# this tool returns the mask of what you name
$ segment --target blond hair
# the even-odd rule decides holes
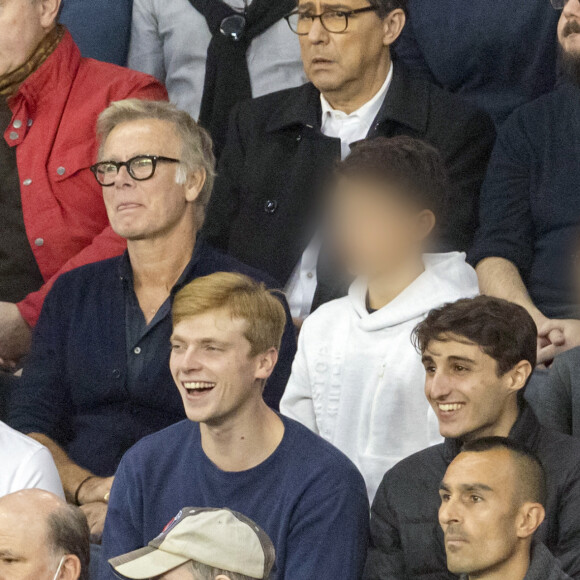
[[[210,199],[215,177],[215,158],[212,141],[208,132],[196,123],[194,119],[186,112],[179,109],[174,105],[165,101],[150,101],[135,99],[128,99],[114,102],[100,114],[97,123],[97,135],[100,141],[99,158],[102,159],[103,147],[106,139],[116,126],[126,122],[145,120],[157,120],[172,123],[182,142],[181,164],[176,177],[178,183],[185,183],[188,173],[192,173],[201,169],[205,171],[205,182],[196,202],[201,214],[199,221],[203,222],[205,211]]]
[[[263,283],[259,283],[242,274],[227,272],[219,272],[194,280],[178,292],[173,302],[173,323],[174,327],[184,320],[214,310],[227,309],[233,319],[241,319],[246,321],[247,325],[244,335],[251,346],[251,356],[256,356],[273,348],[279,350],[286,322],[286,312],[281,302],[275,295],[275,291],[268,290]]]

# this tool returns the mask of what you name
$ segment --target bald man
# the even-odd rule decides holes
[[[68,505],[60,498],[54,494],[36,489],[31,489],[14,493],[0,498],[0,578],[8,580],[89,580],[89,531],[85,516],[78,508]]]
[[[500,578],[504,580],[569,580],[557,561],[543,544],[534,541],[534,534],[544,520],[547,491],[544,470],[539,460],[523,446],[509,439],[500,437],[488,437],[467,444],[448,468],[440,487],[441,502],[439,521],[445,535],[445,546],[449,571],[460,576],[462,580],[490,580]]]

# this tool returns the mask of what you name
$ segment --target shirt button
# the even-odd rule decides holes
[[[312,279],[314,276],[313,272],[308,272],[307,274],[307,278]]]
[[[63,166],[57,168],[57,174],[60,176],[64,175],[66,170],[64,169],[66,168],[62,167]]]
[[[25,186],[28,186],[32,184],[32,180],[28,178],[23,181],[23,185]]]
[[[17,140],[19,138],[19,134],[16,132],[12,132],[9,134],[9,138],[12,140]]]
[[[117,379],[120,378],[121,374],[121,373],[118,369],[114,369],[112,372],[112,374],[113,378]]]
[[[31,119],[30,118],[27,122],[28,127],[31,127],[33,123],[33,120]]]
[[[44,245],[44,239],[42,238],[37,238],[34,243],[35,243],[36,246],[40,247]]]
[[[13,127],[16,129],[20,129],[22,126],[22,121],[20,120],[15,120],[13,124]]]
[[[133,352],[135,353],[133,354],[139,355],[141,352],[141,348],[139,347],[135,347]]]
[[[275,200],[267,200],[264,205],[264,209],[265,213],[271,214],[275,213],[278,207],[278,202]]]

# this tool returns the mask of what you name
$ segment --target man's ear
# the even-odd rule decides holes
[[[521,390],[525,385],[533,370],[530,362],[524,360],[516,364],[506,375],[509,382],[508,387],[511,391],[516,392]]]
[[[81,574],[81,565],[80,561],[78,557],[74,555],[66,555],[61,568],[59,576],[54,580],[77,580]]]
[[[41,26],[47,31],[51,30],[57,19],[60,8],[61,0],[39,0],[37,8],[39,12]]]
[[[541,504],[532,502],[527,502],[520,508],[516,522],[516,529],[517,537],[523,539],[531,537],[536,531],[544,520],[545,518],[545,509]]]
[[[265,380],[269,378],[273,371],[278,360],[278,351],[273,347],[267,351],[257,356],[257,360],[256,379]]]
[[[388,14],[383,20],[383,44],[386,46],[391,46],[398,38],[401,34],[406,22],[406,16],[404,10],[400,9],[395,9]]]
[[[416,241],[422,242],[430,236],[434,229],[436,224],[436,218],[434,213],[430,210],[423,210],[418,214],[417,219],[417,232],[418,240]]]
[[[189,203],[195,201],[198,197],[205,183],[206,179],[206,173],[205,169],[199,169],[194,172],[188,173],[185,184],[186,190],[186,199]]]

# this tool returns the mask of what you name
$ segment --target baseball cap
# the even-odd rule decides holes
[[[160,535],[143,548],[109,560],[110,564],[118,574],[130,579],[143,580],[156,577],[165,574],[189,561],[194,561],[218,569],[247,576],[260,580],[268,578],[275,561],[275,550],[270,538],[258,525],[242,514],[226,509],[201,508],[187,507],[182,509],[166,527]]]

